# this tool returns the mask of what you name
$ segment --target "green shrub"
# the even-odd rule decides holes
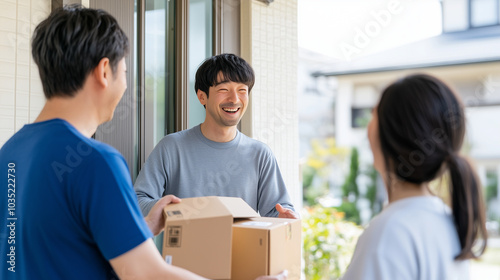
[[[340,212],[333,208],[327,208],[318,205],[304,208],[302,215],[303,223],[303,249],[305,265],[304,272],[307,280],[339,279],[345,272],[354,251],[357,240],[362,231],[362,228],[353,223],[344,220],[344,213]]]
[[[352,222],[358,225],[362,224],[361,223],[360,213],[358,208],[354,202],[343,201],[341,205],[338,207],[336,207],[337,210],[341,212],[345,213],[345,220],[348,221]]]

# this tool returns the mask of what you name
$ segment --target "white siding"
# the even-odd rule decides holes
[[[269,5],[255,0],[242,2],[242,56],[250,62],[256,72],[256,82],[251,94],[251,105],[245,119],[242,122],[242,131],[246,134],[269,145],[276,157],[289,192],[296,207],[300,209],[302,202],[302,191],[299,179],[299,151],[297,93],[298,44],[297,37],[297,0],[276,0]]]
[[[25,124],[33,121],[37,116],[43,106],[45,101],[37,67],[31,58],[30,43],[31,36],[36,25],[50,13],[51,5],[51,0],[0,0],[0,147],[18,130]]]

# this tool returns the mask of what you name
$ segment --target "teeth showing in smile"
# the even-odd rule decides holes
[[[226,112],[228,112],[233,113],[238,111],[240,109],[238,108],[221,108]]]

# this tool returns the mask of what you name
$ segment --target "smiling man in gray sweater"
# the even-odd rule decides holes
[[[142,212],[146,215],[159,199],[168,194],[173,194],[181,198],[207,196],[220,196],[241,197],[262,216],[289,218],[298,218],[291,203],[276,160],[269,147],[263,143],[248,137],[237,130],[237,125],[246,111],[250,92],[254,84],[255,78],[253,70],[245,60],[233,54],[222,54],[207,59],[199,68],[196,74],[195,91],[200,102],[206,109],[205,122],[190,129],[165,136],[150,154],[134,185]]]

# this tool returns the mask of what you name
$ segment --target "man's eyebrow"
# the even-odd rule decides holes
[[[220,85],[220,84],[229,83],[229,80],[223,80],[221,81],[215,82],[214,87]]]

